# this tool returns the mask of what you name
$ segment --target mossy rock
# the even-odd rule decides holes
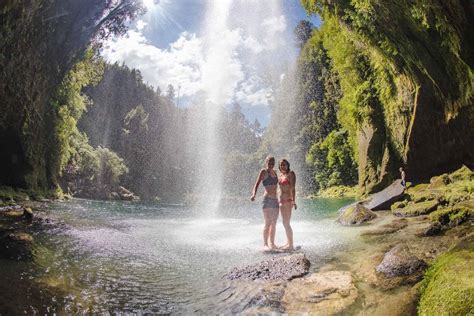
[[[398,209],[406,207],[408,203],[408,201],[404,200],[405,201],[394,202],[396,203],[392,204],[391,209],[392,211]]]
[[[450,179],[448,175],[449,174],[441,174],[443,175],[433,177],[430,179],[430,183],[428,187],[428,189],[436,189],[445,186],[450,183]]]
[[[418,312],[420,316],[439,315],[474,315],[474,269],[471,268],[474,266],[474,235],[470,235],[463,240],[454,248],[448,252],[440,256],[428,270],[422,283],[421,290],[421,296],[418,308]]]
[[[443,194],[438,190],[425,190],[417,193],[412,196],[411,197],[411,201],[415,202],[415,203],[427,201],[432,200],[437,200]]]
[[[427,189],[429,184],[424,183],[411,187],[410,186],[407,190],[407,192],[409,195],[416,194],[416,193],[424,190]]]
[[[468,199],[470,200],[466,200],[458,203],[457,205],[460,206],[466,207],[470,209],[470,210],[474,212],[474,199]]]
[[[347,207],[339,217],[338,222],[346,226],[352,226],[359,225],[367,221],[369,221],[375,218],[376,214],[369,209],[365,207],[362,204],[358,203]]]
[[[438,222],[443,225],[448,225],[451,227],[457,226],[466,220],[474,216],[474,209],[471,201],[465,201],[466,203],[461,202],[453,206],[448,207],[440,209],[434,212],[429,215],[429,219],[433,222]]]
[[[392,211],[394,215],[402,217],[408,217],[417,216],[421,215],[428,214],[435,210],[439,204],[440,203],[436,200],[432,200],[434,201],[426,201],[418,203],[411,203],[409,204],[405,207],[400,209],[396,209]]]
[[[449,179],[453,182],[461,181],[465,180],[470,181],[474,180],[474,172],[470,170],[467,166],[463,165],[462,167],[449,175]]]

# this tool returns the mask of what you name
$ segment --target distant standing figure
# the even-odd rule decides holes
[[[401,177],[401,184],[405,189],[406,187],[405,172],[403,168],[401,166],[399,169]]]
[[[268,156],[265,161],[265,168],[260,171],[253,189],[252,195],[250,200],[254,202],[259,184],[262,183],[265,189],[263,203],[263,209],[264,221],[265,221],[263,233],[264,247],[264,251],[270,251],[276,249],[275,242],[276,224],[279,213],[279,205],[277,195],[278,176],[274,170],[275,160],[274,156]]]
[[[293,235],[292,226],[291,228],[290,221],[292,212],[292,208],[297,209],[295,192],[296,176],[294,172],[290,170],[290,164],[286,159],[282,159],[279,163],[279,169],[281,173],[280,177],[278,182],[280,187],[280,209],[281,215],[287,238],[287,244],[279,249],[291,251],[294,250]]]

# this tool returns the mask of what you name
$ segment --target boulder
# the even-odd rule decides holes
[[[356,204],[349,207],[345,209],[343,213],[339,215],[338,222],[343,225],[350,226],[359,225],[367,221],[369,221],[375,218],[376,214],[364,206],[360,203],[356,203]]]
[[[351,273],[347,271],[328,271],[326,272],[316,273],[302,279],[294,280],[288,284],[283,300],[286,313],[326,315],[344,314],[344,311],[356,301],[358,294]]]
[[[412,254],[406,244],[398,244],[385,254],[383,259],[381,263],[376,267],[376,271],[384,274],[388,277],[407,276],[422,271],[428,266],[424,261],[419,259]]]
[[[443,175],[433,177],[430,179],[430,183],[428,187],[428,189],[437,189],[445,186],[450,183],[450,179],[448,175],[449,174],[441,174]]]
[[[33,240],[32,236],[26,233],[22,232],[16,232],[12,233],[7,233],[0,237],[0,258],[21,260],[29,258],[32,256],[32,246]]]
[[[119,186],[118,189],[118,195],[121,200],[132,201],[138,201],[141,199],[132,192],[121,186]],[[114,191],[113,193],[115,193]]]
[[[252,264],[242,268],[238,267],[234,268],[223,277],[230,280],[253,280],[276,281],[274,280],[282,281],[289,280],[304,276],[309,271],[310,263],[304,254],[299,253],[286,256],[276,257],[254,264]]]
[[[472,219],[474,216],[474,210],[472,200],[468,200],[456,204],[456,205],[440,209],[434,212],[429,215],[429,219],[433,222],[438,223],[442,225],[447,225],[450,227],[454,227],[459,225],[468,220]]]
[[[340,214],[344,213],[346,210],[358,204],[362,204],[366,208],[373,211],[386,209],[390,209],[391,205],[403,198],[405,189],[401,184],[401,180],[399,178],[390,185],[383,190],[377,193],[370,195],[366,200],[350,204],[339,209],[338,212]]]
[[[445,229],[439,222],[434,222],[436,223],[432,223],[431,225],[417,233],[417,236],[421,237],[425,237],[434,236],[442,234]]]
[[[474,172],[470,170],[467,166],[464,165],[459,169],[450,174],[449,173],[449,177],[450,181],[454,182],[459,181],[469,181],[474,180]]]
[[[373,194],[369,196],[367,200],[362,203],[367,208],[374,211],[377,210],[390,209],[390,206],[395,202],[403,198],[405,189],[401,184],[401,180],[399,178],[390,185],[383,190],[379,192]]]

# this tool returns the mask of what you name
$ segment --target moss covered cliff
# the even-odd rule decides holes
[[[61,82],[67,80],[66,75],[83,56],[87,48],[95,38],[95,46],[100,45],[100,40],[112,34],[121,34],[126,29],[124,22],[138,11],[137,1],[131,0],[110,1],[94,0],[75,1],[71,0],[60,1],[31,0],[27,1],[3,1],[0,6],[0,100],[1,104],[0,123],[0,184],[32,189],[49,188],[56,185],[62,162],[58,156],[64,151],[62,147],[65,142],[61,141],[60,128],[63,121],[61,104],[54,105],[53,99]]]
[[[417,181],[457,168],[463,163],[472,167],[474,163],[474,111],[473,100],[474,78],[473,72],[474,56],[473,9],[469,1],[447,1],[425,0],[410,1],[342,0],[301,0],[308,12],[320,14],[323,21],[320,31],[323,35],[323,44],[339,77],[343,95],[339,104],[338,120],[349,133],[349,139],[358,161],[359,171],[359,183],[366,192],[377,190],[398,176],[397,171],[399,165],[406,165],[408,179]]]

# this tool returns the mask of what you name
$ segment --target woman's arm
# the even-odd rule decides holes
[[[291,186],[291,191],[293,204],[296,210],[297,207],[296,204],[296,191],[295,187],[296,181],[296,176],[294,172],[292,171],[291,170],[289,177],[290,182]]]
[[[262,169],[259,174],[257,178],[256,182],[253,188],[251,199],[251,201],[254,201],[257,191],[259,185],[262,180],[263,175],[264,171],[263,169]]]

